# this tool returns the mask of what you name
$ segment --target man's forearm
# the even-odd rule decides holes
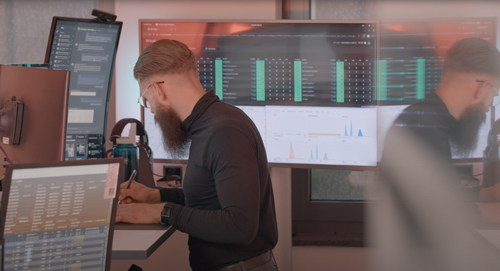
[[[159,201],[157,202],[173,202],[174,204],[185,205],[184,196],[182,189],[174,188],[160,188],[159,190],[158,188]]]

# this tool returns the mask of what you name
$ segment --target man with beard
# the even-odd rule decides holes
[[[369,238],[376,249],[373,259],[374,270],[440,270],[498,270],[500,262],[495,251],[478,241],[474,232],[476,227],[484,227],[483,223],[500,223],[500,184],[487,188],[462,186],[452,160],[452,147],[457,153],[468,155],[475,147],[478,131],[500,87],[500,52],[488,41],[478,38],[470,38],[457,41],[445,54],[442,78],[434,93],[428,96],[425,101],[419,102],[409,107],[397,118],[386,137],[381,164],[380,180],[369,208]]]
[[[427,158],[437,162],[429,167],[439,165],[443,171],[453,172],[452,148],[457,154],[468,155],[475,149],[479,130],[484,121],[495,96],[499,95],[500,81],[500,54],[493,44],[480,38],[468,38],[456,42],[446,53],[441,81],[435,91],[424,100],[406,108],[393,124],[387,136],[381,163],[383,178],[388,179],[394,184],[404,180],[394,178],[395,171],[406,170],[400,166],[406,161],[405,165],[409,167],[415,167],[415,161],[411,162],[413,152],[425,151]],[[452,181],[457,183],[448,183],[449,187],[460,190],[460,194],[466,190],[468,199],[476,202],[483,221],[500,223],[500,209],[498,204],[482,204],[488,202],[500,201],[500,185],[487,188],[475,187],[471,189],[460,186],[460,181],[458,177],[454,180],[447,178],[446,182]],[[421,173],[431,168],[420,168]],[[389,166],[399,164],[398,168]]]
[[[150,107],[156,121],[163,133],[166,150],[176,155],[182,155],[186,149],[186,145],[190,139],[189,158],[182,189],[151,189],[134,182],[125,190],[121,190],[120,199],[122,203],[118,208],[116,221],[139,224],[152,224],[159,223],[170,224],[178,230],[189,234],[190,264],[193,270],[278,270],[271,252],[277,242],[277,228],[273,195],[269,169],[263,142],[254,124],[242,111],[235,107],[220,101],[213,91],[205,92],[199,80],[195,57],[186,45],[177,41],[164,39],[149,45],[141,54],[134,68],[134,76],[138,81],[141,88],[139,101],[146,107]]]

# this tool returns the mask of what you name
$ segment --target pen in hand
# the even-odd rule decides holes
[[[134,169],[124,189],[128,189],[130,185],[130,184],[135,177],[137,173],[138,172]],[[121,200],[120,201],[119,199],[118,204],[121,204]]]

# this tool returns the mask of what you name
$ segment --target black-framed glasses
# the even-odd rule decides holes
[[[163,84],[164,82],[165,81],[160,81],[158,82],[154,82],[149,85],[143,93],[141,90],[141,94],[142,93],[138,99],[137,103],[138,103],[145,108],[150,108],[150,105],[146,98],[145,99],[144,95],[154,83],[159,84]]]

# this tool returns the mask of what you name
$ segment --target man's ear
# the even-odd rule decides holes
[[[168,90],[169,86],[166,86],[168,85],[164,83],[162,84],[156,84],[155,82],[155,89],[157,93],[159,102],[160,101],[166,101],[168,97]]]
[[[477,82],[475,85],[474,91],[473,93],[472,100],[473,104],[476,104],[484,100],[484,94],[485,96],[487,92],[487,88],[488,82],[486,81],[482,82]]]

